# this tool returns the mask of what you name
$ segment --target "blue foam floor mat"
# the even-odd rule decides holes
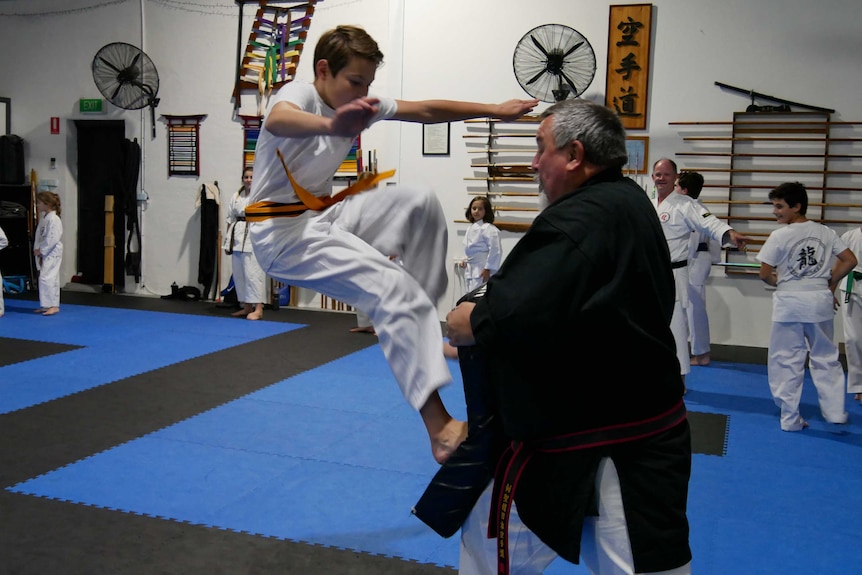
[[[6,312],[0,325],[0,336],[42,342],[76,345],[80,348],[49,356],[0,367],[0,413],[7,413],[197,357],[299,328],[297,324],[261,321],[242,321],[238,319],[64,304],[61,313],[48,317],[32,313],[38,304],[30,301],[11,301],[6,304]]]
[[[377,345],[276,384],[146,436],[9,488],[15,492],[219,528],[454,567],[458,561],[458,539],[442,539],[408,512],[436,470],[420,418],[404,401]],[[690,410],[725,414],[730,417],[727,451],[723,457],[695,454],[689,501],[694,572],[700,575],[723,575],[727,573],[791,573],[830,574],[855,572],[862,506],[862,407],[848,399],[851,423],[837,427],[821,420],[811,380],[806,380],[802,410],[812,427],[798,434],[779,431],[777,411],[769,395],[765,367],[714,362],[710,367],[693,367],[686,401]],[[464,417],[460,375],[455,362],[449,362],[455,383],[443,390],[443,399],[456,417]],[[545,575],[584,575],[587,569],[556,560]]]
[[[177,424],[13,487],[14,491],[100,507],[250,533],[444,565],[457,566],[458,540],[443,540],[409,513],[436,468],[420,417],[403,400],[378,345],[241,398]],[[441,394],[455,416],[465,417],[459,375]]]

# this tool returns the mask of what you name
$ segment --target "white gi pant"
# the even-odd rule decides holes
[[[445,263],[447,245],[447,227],[439,201],[430,189],[385,187],[351,196],[322,212],[308,211],[296,217],[281,217],[250,223],[250,236],[259,262],[268,275],[286,283],[311,289],[367,312],[378,334],[380,345],[398,384],[409,404],[418,410],[435,390],[451,381],[451,374],[440,348],[443,336],[436,305],[448,284]],[[390,261],[390,254],[398,254],[403,264]]]
[[[676,294],[670,328],[674,336],[681,375],[687,375],[691,370],[688,340],[689,336],[688,312],[689,302],[688,298],[689,280],[688,267],[684,266],[673,270],[675,282]]]
[[[242,303],[253,304],[264,303],[266,298],[266,286],[265,282],[266,276],[252,251],[242,252],[234,251],[231,258],[234,280],[238,301]]]
[[[821,413],[825,420],[831,423],[846,423],[848,415],[844,408],[844,372],[838,358],[838,348],[833,339],[834,321],[830,319],[822,322],[773,322],[769,345],[768,378],[771,392],[775,403],[780,409],[780,429],[787,431],[798,431],[804,427],[799,411],[804,376],[805,360],[807,355],[812,380],[817,390]]]
[[[847,392],[853,394],[862,393],[862,295],[851,293],[850,301],[842,304],[842,310],[844,323],[845,349],[848,370],[847,377]]]
[[[710,273],[712,262],[711,254],[707,251],[697,253],[689,262],[689,273],[687,317],[690,335],[691,355],[701,355],[710,352],[710,339],[709,322],[706,307],[706,282]]]
[[[356,311],[357,327],[362,328],[373,327],[370,317],[366,313],[361,311],[357,309]]]
[[[599,517],[585,517],[581,543],[581,560],[593,575],[634,575],[633,559],[623,506],[619,480],[615,466],[610,458],[604,458],[600,462],[596,477]],[[462,527],[459,575],[497,575],[497,541],[487,537],[491,495],[493,484],[490,484],[478,501]],[[508,545],[511,575],[540,575],[558,555],[548,547],[522,523],[517,513],[517,505],[513,505],[510,516]],[[690,575],[692,567],[689,563],[678,568],[655,573],[665,575]]]
[[[40,271],[38,282],[40,307],[45,308],[60,307],[60,271],[62,260],[62,255],[63,249],[60,244],[53,249],[49,255],[41,257]]]

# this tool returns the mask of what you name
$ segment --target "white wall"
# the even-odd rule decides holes
[[[2,0],[0,10],[0,96],[12,98],[12,131],[26,139],[29,169],[60,181],[67,249],[61,276],[69,279],[75,272],[76,201],[74,121],[79,97],[100,97],[89,68],[95,52],[108,42],[123,41],[143,47],[160,71],[159,114],[208,114],[201,126],[201,178],[167,177],[167,127],[158,121],[155,140],[150,138],[149,112],[128,112],[112,108],[100,118],[126,120],[128,138],[137,137],[144,147],[143,185],[150,198],[143,213],[144,253],[143,286],[128,282],[127,291],[166,294],[171,283],[195,284],[197,273],[199,219],[193,204],[199,184],[218,180],[225,202],[240,184],[242,124],[234,118],[231,96],[236,64],[238,5],[230,0],[166,1],[162,0]],[[862,121],[862,76],[855,58],[861,47],[854,16],[859,13],[857,0],[780,0],[760,1],[656,0],[653,4],[653,52],[647,130],[632,132],[650,136],[650,161],[684,149],[679,129],[668,122],[728,120],[750,102],[743,96],[726,92],[713,85],[718,81],[791,100],[836,109],[833,120]],[[514,44],[531,28],[548,22],[571,25],[589,39],[597,55],[598,71],[584,98],[603,100],[608,34],[608,3],[591,0],[541,0],[527,4],[510,0],[323,0],[318,6],[297,77],[310,80],[312,47],[322,31],[341,23],[362,24],[378,41],[387,58],[371,90],[403,99],[444,98],[491,101],[525,96],[511,71]],[[464,142],[465,124],[452,124],[450,157],[421,156],[421,126],[387,122],[363,134],[363,148],[377,148],[380,168],[397,168],[396,181],[430,184],[437,190],[450,222],[450,254],[459,255],[466,225],[453,223],[463,218],[470,159]],[[727,277],[716,268],[708,294],[715,343],[766,348],[770,326],[771,296],[754,277]],[[241,45],[245,44],[256,4],[246,5]],[[48,120],[52,115],[62,118],[62,135],[49,135]],[[254,114],[255,106],[251,95],[243,97],[242,114]],[[453,286],[440,305],[441,319],[455,297]],[[512,248],[519,235],[504,232],[504,251]],[[49,170],[49,158],[57,157],[57,170]],[[229,277],[229,261],[224,258],[223,278]]]

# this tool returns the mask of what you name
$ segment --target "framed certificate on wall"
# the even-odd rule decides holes
[[[627,136],[626,141],[626,145],[628,160],[624,169],[625,173],[647,174],[649,169],[648,161],[649,155],[649,138],[646,136]]]
[[[433,124],[423,124],[422,151],[423,156],[436,155],[450,155],[450,123],[435,123]]]

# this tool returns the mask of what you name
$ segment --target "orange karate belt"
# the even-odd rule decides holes
[[[246,220],[250,222],[258,222],[274,217],[295,217],[309,210],[321,211],[341,201],[347,197],[367,190],[377,185],[380,181],[390,178],[395,175],[395,169],[375,174],[367,173],[361,174],[356,182],[333,196],[320,197],[316,196],[301,186],[296,182],[288,168],[280,150],[277,150],[277,154],[282,164],[295,193],[301,201],[295,203],[259,202],[246,206],[245,211]]]

